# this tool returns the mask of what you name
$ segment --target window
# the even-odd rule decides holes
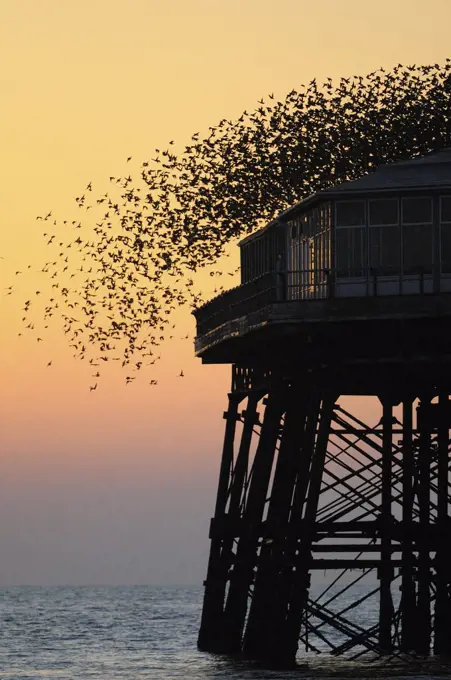
[[[403,270],[405,274],[432,273],[432,269],[434,260],[433,248],[434,242],[432,220],[432,199],[428,197],[412,197],[402,199],[402,219],[403,225],[402,229],[403,249]]]
[[[365,201],[340,201],[335,204],[336,226],[336,262],[337,276],[346,277],[359,277],[366,276],[367,260],[367,243],[365,213]]]
[[[341,228],[336,230],[336,263],[337,275],[343,277],[359,277],[366,276],[367,258],[367,254],[366,232],[365,228],[359,228],[351,227],[349,228]]]
[[[414,198],[408,198],[402,199],[402,218],[403,224],[428,224],[432,223],[432,199],[427,197],[416,197]]]
[[[401,231],[399,226],[370,227],[370,266],[374,273],[381,275],[388,275],[399,274],[401,266]]]
[[[403,227],[403,269],[405,274],[431,273],[434,259],[433,256],[433,229],[432,225],[409,225]]]
[[[441,217],[441,223],[451,223],[451,196],[447,196],[445,197],[441,197],[440,201],[441,203],[440,215]]]
[[[451,273],[451,196],[448,196],[440,198],[440,219],[441,220],[440,231],[441,240],[440,244],[441,272],[447,274]]]
[[[370,267],[373,273],[380,275],[391,275],[400,273],[401,261],[401,232],[399,227],[398,204],[398,198],[369,200],[369,232],[370,248],[369,253],[370,263]]]
[[[451,223],[446,224],[442,223],[441,226],[441,241],[440,245],[441,251],[441,273],[451,274]]]
[[[369,200],[369,226],[385,226],[398,225],[399,221],[398,214],[398,199],[393,199]]]
[[[336,226],[338,227],[365,226],[365,201],[341,201],[336,203]]]

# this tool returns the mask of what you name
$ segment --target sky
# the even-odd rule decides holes
[[[188,308],[174,313],[174,339],[163,346],[159,364],[128,386],[118,365],[109,366],[97,391],[89,391],[93,369],[74,357],[60,326],[53,324],[37,344],[35,335],[20,334],[23,302],[42,282],[41,270],[47,255],[38,216],[49,211],[65,220],[78,217],[74,199],[90,181],[96,189],[106,185],[109,176],[125,172],[127,156],[137,165],[173,139],[181,150],[195,132],[205,133],[222,118],[235,119],[271,92],[279,99],[316,77],[320,82],[404,64],[442,63],[449,55],[450,0],[379,0],[375,2],[356,0],[124,0],[2,0],[0,12],[0,244],[0,585],[139,584],[201,584],[206,572],[209,545],[208,528],[216,494],[230,366],[204,366],[194,356],[195,323]],[[353,409],[370,420],[379,417],[375,401],[347,398]],[[158,379],[157,389],[149,385],[150,379]]]

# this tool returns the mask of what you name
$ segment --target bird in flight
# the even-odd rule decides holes
[[[180,377],[184,377],[184,373],[183,370],[181,370],[179,376]]]
[[[85,350],[103,344],[102,355],[94,355],[97,363],[106,362],[116,340],[125,343],[126,349],[112,359],[142,370],[158,361],[148,350],[171,338],[170,314],[185,302],[195,309],[204,304],[204,295],[190,277],[203,265],[216,263],[232,237],[243,235],[299,196],[309,194],[330,178],[330,168],[334,166],[333,180],[338,182],[355,173],[358,153],[367,154],[367,133],[378,149],[378,136],[387,134],[385,98],[398,87],[395,110],[418,103],[425,129],[429,120],[437,121],[448,108],[449,69],[431,66],[423,72],[416,67],[391,74],[384,75],[377,88],[372,76],[351,80],[359,90],[352,92],[345,81],[331,93],[319,90],[313,80],[310,89],[289,92],[286,101],[274,106],[274,92],[267,100],[261,99],[253,113],[244,112],[235,122],[223,121],[204,140],[196,132],[186,149],[176,156],[174,138],[168,142],[167,150],[155,150],[155,158],[143,164],[137,187],[131,177],[109,176],[111,186],[108,194],[93,195],[93,204],[103,205],[92,237],[74,239],[72,228],[66,238],[50,225],[54,223],[51,212],[35,219],[49,222],[43,241],[50,246],[60,244],[59,253],[43,270],[53,279],[50,295],[56,290],[61,296],[50,300],[46,316],[66,314],[67,336],[85,340],[85,345],[75,345],[83,359]],[[309,148],[309,137],[322,140],[326,122],[328,139],[348,133],[355,143],[353,155],[336,149],[334,144],[307,154],[290,152]],[[403,123],[399,117],[400,134],[411,150],[413,123],[408,115]],[[417,99],[420,89],[415,86],[416,79],[422,76],[435,93],[431,99]],[[139,366],[138,356],[141,331],[145,331],[146,345],[142,355],[153,359]],[[25,312],[31,312],[37,298],[46,298],[46,288],[40,294],[32,288],[33,302],[25,302]],[[85,192],[77,199],[78,207],[87,210],[85,194],[91,193],[91,183],[84,182]],[[269,172],[263,168],[279,167],[281,149],[286,151],[283,172]],[[354,116],[362,120],[363,133],[353,137]],[[74,287],[62,289],[65,273],[69,277],[74,276]],[[238,271],[212,272],[227,281]],[[74,219],[72,226],[82,229],[85,223]],[[429,144],[427,132],[420,144]],[[223,287],[218,285],[215,293],[223,293]],[[216,177],[228,177],[227,181],[217,181]],[[181,370],[175,377],[185,377]],[[110,349],[107,340],[114,340]],[[349,106],[352,112],[347,122]],[[103,321],[106,309],[108,321]]]
[[[89,390],[92,391],[96,390],[98,384],[97,383],[93,386],[91,386],[90,385]]]

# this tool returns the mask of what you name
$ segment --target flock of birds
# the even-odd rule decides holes
[[[254,112],[245,111],[236,121],[222,120],[202,139],[197,132],[181,153],[175,153],[173,140],[167,149],[156,149],[152,158],[140,164],[138,175],[132,174],[133,158],[127,157],[126,166],[131,172],[109,177],[109,190],[96,195],[91,181],[75,200],[81,219],[57,221],[50,212],[36,219],[45,226],[43,237],[52,254],[42,269],[50,283],[43,314],[44,329],[52,317],[58,317],[75,355],[97,366],[109,361],[119,361],[126,370],[125,384],[131,383],[142,366],[153,366],[160,358],[160,344],[174,336],[175,328],[170,316],[179,306],[187,304],[196,309],[206,301],[194,282],[197,271],[212,266],[211,276],[235,275],[237,270],[226,272],[217,264],[229,243],[257,229],[287,207],[319,189],[360,176],[385,163],[428,152],[451,144],[451,59],[441,65],[405,66],[399,64],[390,71],[381,69],[362,77],[342,78],[336,86],[330,78],[320,87],[315,79],[298,91],[292,90],[283,101],[261,100]],[[23,306],[25,329],[36,331],[29,315],[42,290],[35,290]],[[96,371],[90,391],[97,390],[100,371]],[[215,294],[225,290],[223,284],[214,290]],[[11,285],[5,294],[14,292]]]

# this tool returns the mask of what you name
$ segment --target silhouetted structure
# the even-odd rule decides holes
[[[434,654],[451,654],[451,594],[449,496],[451,389],[451,149],[412,160],[381,167],[372,174],[315,194],[292,207],[263,229],[240,243],[242,283],[197,310],[196,352],[203,362],[233,364],[217,499],[210,532],[211,546],[198,647],[218,653],[239,653],[269,663],[293,664],[300,639],[309,650],[328,649],[331,653],[357,656],[364,652]],[[381,420],[372,428],[336,403],[341,395],[374,395],[381,403]],[[342,600],[350,585],[373,571],[378,586],[355,600]],[[316,599],[310,593],[310,575],[313,570],[332,570],[329,587]],[[378,620],[366,627],[365,608],[369,596],[378,598]]]

